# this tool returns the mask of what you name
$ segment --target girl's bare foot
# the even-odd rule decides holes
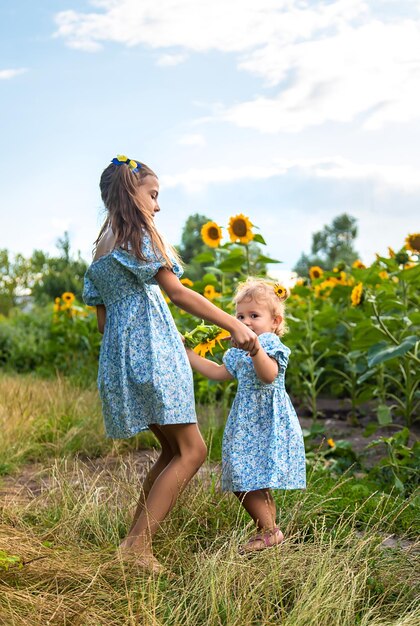
[[[133,565],[134,565],[147,572],[155,574],[159,574],[164,573],[165,569],[159,562],[153,554],[136,551],[133,547],[125,546],[125,539],[118,548],[118,556],[124,561]]]
[[[263,533],[260,533],[251,538],[245,545],[240,548],[240,554],[247,554],[260,551],[278,545],[284,541],[284,535],[278,527],[272,529]]]

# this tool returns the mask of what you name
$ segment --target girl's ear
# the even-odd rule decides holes
[[[283,317],[280,315],[278,315],[273,317],[273,327],[276,331],[277,329],[283,320]]]

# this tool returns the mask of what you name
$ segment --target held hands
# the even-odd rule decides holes
[[[234,347],[239,348],[250,353],[250,356],[255,356],[259,349],[259,343],[257,335],[245,325],[241,322],[238,322],[238,326],[235,330],[231,332],[231,345]]]

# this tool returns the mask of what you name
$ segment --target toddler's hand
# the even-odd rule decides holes
[[[236,330],[231,333],[232,339],[231,341],[233,346],[248,352],[254,352],[258,339],[256,334],[246,326],[240,322]]]

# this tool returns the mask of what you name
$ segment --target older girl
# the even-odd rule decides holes
[[[228,330],[238,346],[246,350],[253,350],[256,340],[254,332],[195,292],[182,285],[179,278],[182,274],[181,262],[174,249],[164,242],[155,225],[154,219],[159,210],[159,183],[156,174],[143,163],[119,155],[105,168],[100,180],[101,195],[108,214],[97,239],[95,257],[85,276],[84,301],[97,307],[98,329],[104,334],[99,359],[98,383],[107,435],[113,438],[125,438],[149,428],[160,441],[161,453],[145,479],[130,530],[120,547],[123,556],[133,558],[144,569],[159,573],[162,568],[152,552],[153,535],[174,505],[180,493],[205,460],[206,448],[196,422],[192,375],[181,339],[161,291],[161,287],[173,303],[192,314],[210,321]]]

